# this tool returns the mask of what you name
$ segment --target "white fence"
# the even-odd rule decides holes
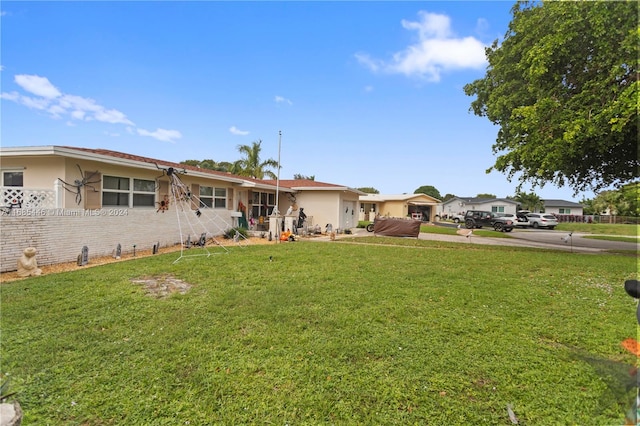
[[[25,189],[21,187],[0,187],[0,192],[1,196],[0,207],[4,210],[15,208],[44,208],[48,209],[60,207],[58,194],[56,190],[46,189]]]

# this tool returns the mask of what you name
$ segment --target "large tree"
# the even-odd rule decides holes
[[[486,171],[496,170],[506,174],[510,180],[517,176],[521,187],[526,181],[538,187],[550,183],[559,187],[568,185],[576,192],[589,189],[596,190],[631,181],[636,177],[640,161],[638,157],[638,46],[640,35],[638,20],[638,3],[634,1],[574,1],[516,2],[512,10],[513,17],[502,44],[496,41],[486,51],[488,66],[485,77],[465,86],[465,94],[476,97],[470,107],[476,115],[485,116],[500,128],[492,151],[498,155],[495,164]]]
[[[418,188],[414,191],[414,194],[422,193],[430,196],[439,200],[442,200],[442,197],[438,189],[431,185],[425,185]]]
[[[272,179],[276,179],[277,177],[275,173],[268,168],[278,169],[278,164],[277,160],[269,159],[262,162],[260,158],[261,146],[262,140],[252,142],[252,146],[244,145],[240,145],[236,148],[244,157],[234,163],[234,173],[241,176],[247,176],[258,179],[262,179],[266,176]]]

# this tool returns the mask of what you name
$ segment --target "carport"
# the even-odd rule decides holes
[[[415,219],[419,219],[425,222],[432,222],[435,220],[436,210],[435,208],[438,204],[428,202],[420,201],[408,201],[408,213],[411,217]]]

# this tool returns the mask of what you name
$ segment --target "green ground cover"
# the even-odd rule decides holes
[[[632,393],[623,392],[628,368],[635,360],[619,345],[623,339],[637,336],[634,301],[624,293],[622,282],[637,275],[637,259],[628,256],[598,255],[378,237],[372,245],[365,236],[356,244],[341,242],[302,242],[249,246],[206,258],[185,258],[174,264],[175,253],[5,283],[0,288],[2,337],[1,344],[1,376],[11,378],[11,387],[25,412],[23,424],[107,425],[298,424],[495,424],[510,425],[506,407],[510,403],[521,424],[621,424]],[[193,285],[188,292],[158,299],[148,295],[134,279],[173,276]]]
[[[639,236],[640,225],[628,224],[605,224],[571,223],[560,223],[556,228],[557,230],[592,234],[626,236]]]

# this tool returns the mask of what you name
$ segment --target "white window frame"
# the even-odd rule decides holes
[[[214,191],[214,187],[210,186],[206,186],[200,185],[199,190],[200,207],[204,207],[213,208],[213,204],[214,196],[213,198]]]
[[[117,207],[140,208],[155,208],[157,194],[155,181],[151,179],[146,179],[122,176],[110,175],[102,175],[102,187],[101,202],[103,207]],[[104,199],[105,193],[127,194],[127,204],[105,204]],[[105,180],[108,178],[112,178],[122,180],[128,182],[128,189],[121,189],[105,188]],[[135,200],[134,202],[135,195],[151,195],[153,196],[151,204],[139,205]],[[153,191],[147,191],[136,189],[136,182],[147,182],[153,184]]]
[[[227,188],[218,187],[214,187],[213,192],[213,204],[214,208],[226,209],[227,203]]]
[[[0,169],[0,186],[15,187],[24,187],[24,169],[22,168],[2,168],[4,169]],[[22,174],[23,185],[9,185],[5,184],[5,173],[18,173]]]

